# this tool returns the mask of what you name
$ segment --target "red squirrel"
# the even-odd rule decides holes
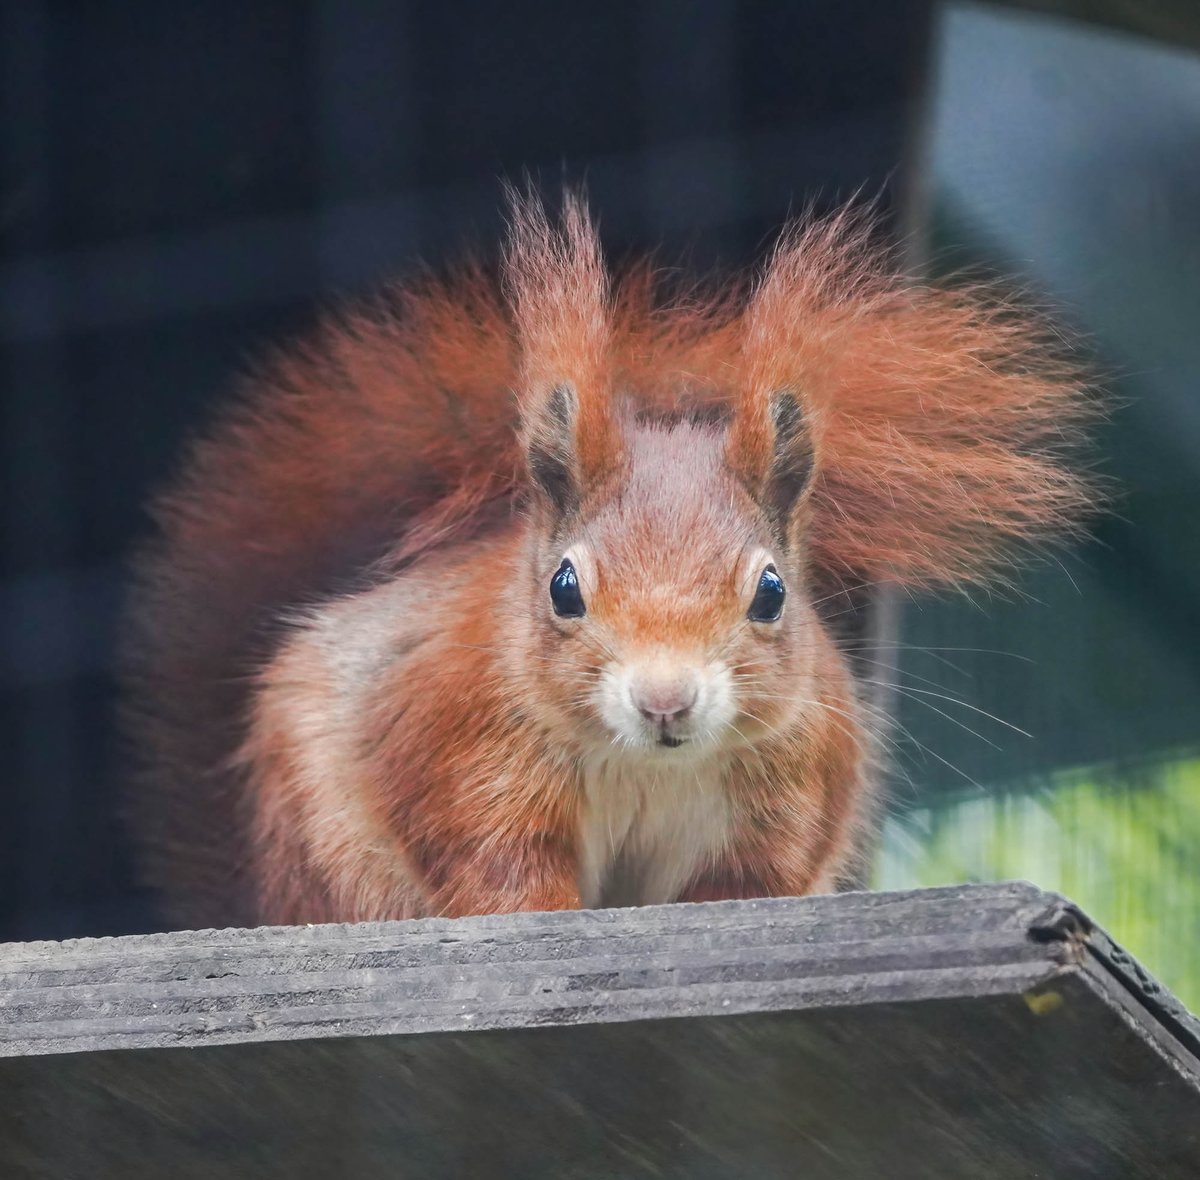
[[[325,323],[309,341],[264,363],[155,506],[158,534],[141,557],[129,648],[130,717],[143,764],[135,810],[151,876],[190,924],[290,924],[801,894],[834,889],[852,852],[869,795],[868,724],[846,661],[821,613],[817,585],[957,586],[998,572],[1019,542],[1069,528],[1092,493],[1062,457],[1090,410],[1087,387],[1035,320],[983,288],[944,289],[908,282],[874,238],[870,217],[848,210],[787,228],[759,276],[714,290],[666,288],[650,264],[610,274],[582,200],[568,194],[556,220],[532,197],[515,197],[499,282],[476,268],[402,285]]]

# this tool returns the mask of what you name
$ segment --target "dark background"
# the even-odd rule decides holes
[[[141,505],[249,353],[302,327],[322,303],[410,267],[496,240],[501,181],[530,170],[548,187],[585,178],[611,247],[659,246],[702,265],[750,258],[789,212],[812,197],[828,203],[861,187],[892,205],[917,112],[927,27],[925,5],[896,0],[825,3],[440,3],[355,0],[57,3],[26,0],[0,6],[0,73],[4,84],[0,150],[0,317],[5,491],[0,580],[3,663],[0,667],[0,938],[21,939],[127,932],[156,925],[152,900],[139,892],[116,808],[122,757],[112,717],[112,657],[124,559],[147,525]]]

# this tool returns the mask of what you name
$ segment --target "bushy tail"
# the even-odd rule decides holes
[[[1000,577],[1023,544],[1072,532],[1095,504],[1099,485],[1077,470],[1086,429],[1101,409],[1062,337],[1045,320],[1015,304],[998,286],[957,284],[938,287],[909,282],[892,263],[891,253],[874,243],[870,219],[848,210],[785,232],[752,301],[746,338],[769,353],[773,369],[809,397],[820,432],[820,472],[815,489],[811,542],[816,564],[830,574],[890,580],[924,588]]]
[[[428,282],[392,292],[350,314],[331,319],[304,347],[271,358],[248,379],[232,410],[194,446],[178,481],[153,507],[159,535],[138,558],[125,647],[128,723],[143,770],[129,810],[146,852],[147,876],[179,903],[176,917],[186,923],[254,923],[249,872],[252,850],[244,843],[243,792],[230,765],[238,747],[255,669],[269,656],[283,610],[354,585],[383,557],[399,560],[461,528],[485,503],[508,494],[519,477],[513,397],[515,349],[509,318],[495,287],[475,272],[446,283]]]

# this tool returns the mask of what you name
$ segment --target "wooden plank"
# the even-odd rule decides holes
[[[1021,883],[912,892],[343,926],[195,932],[0,948],[0,1176],[154,1176],[853,1177],[1200,1176],[1200,1030],[1178,1004],[1069,902]]]

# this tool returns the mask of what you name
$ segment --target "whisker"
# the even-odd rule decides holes
[[[899,650],[931,653],[938,652],[950,652],[995,655],[1015,659],[1032,664],[1037,662],[1033,658],[1022,654],[1004,650],[973,647],[949,646],[930,646],[894,641],[865,640],[849,641],[845,644],[839,644],[839,647],[850,648],[854,646],[873,647],[882,650]]]
[[[987,711],[956,698],[943,693],[937,693],[927,689],[920,689],[907,686],[902,691],[911,694],[916,694],[932,696],[943,699],[987,718],[1027,738],[1033,739],[1033,734]]]
[[[1002,747],[960,720],[929,702],[917,697],[909,697],[916,703],[921,704],[982,741],[989,746],[998,751],[1002,751]],[[892,686],[896,691],[908,696],[905,689],[899,686]]]
[[[811,600],[809,605],[815,607],[833,599],[851,594],[858,591],[884,585],[891,584],[889,579],[882,579],[873,581],[860,583],[856,585],[845,587],[816,599]]]
[[[873,660],[861,654],[855,654],[854,658],[859,661],[895,672],[901,676],[913,679],[939,688],[943,687],[940,682],[914,673],[900,665],[878,660]]]

